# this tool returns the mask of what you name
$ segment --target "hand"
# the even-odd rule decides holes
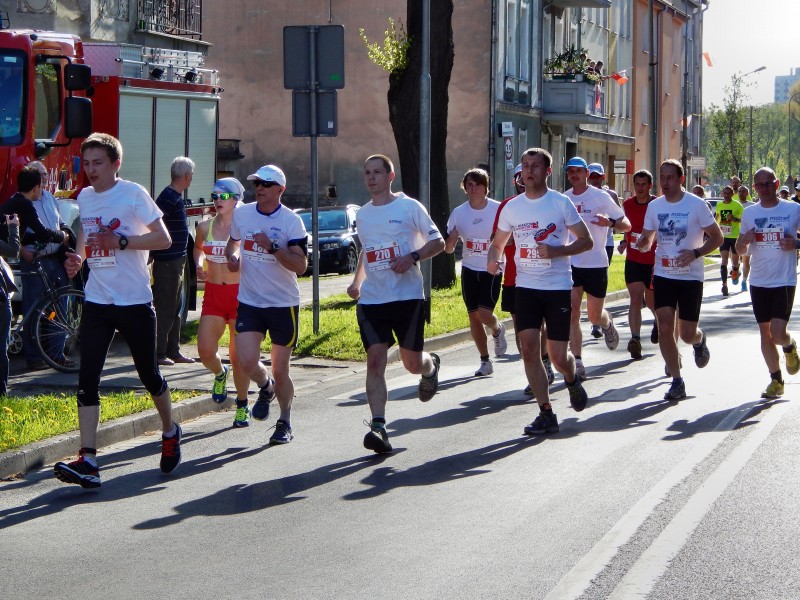
[[[206,281],[208,276],[208,272],[204,269],[202,265],[196,265],[196,276],[198,281]]]
[[[621,254],[624,252],[627,246],[627,242],[625,240],[621,240],[617,248],[618,253]]]
[[[238,272],[240,267],[239,257],[234,255],[235,256],[228,257],[227,267],[230,272]]]
[[[352,299],[357,300],[360,296],[360,284],[353,282],[347,289],[347,293]]]
[[[67,246],[69,245],[69,235],[67,231],[62,230],[61,232],[63,236],[62,242],[62,245]]]
[[[272,244],[273,242],[266,233],[260,232],[253,236],[254,241],[262,248],[268,251],[272,250]]]
[[[694,249],[685,249],[680,251],[677,257],[677,262],[680,267],[685,267],[690,265],[694,261],[699,257],[695,257]]]
[[[390,261],[390,266],[391,270],[398,274],[402,274],[409,270],[410,268],[414,266],[414,258],[409,254],[403,256],[392,258]]]
[[[9,225],[11,224],[19,226],[19,219],[17,214],[12,214],[10,215],[6,215],[6,224]]]
[[[795,251],[797,247],[796,246],[797,238],[793,237],[789,235],[785,235],[781,239],[779,243],[781,249],[787,251]]]
[[[108,227],[99,224],[99,230],[88,235],[86,243],[87,248],[94,250],[104,250],[119,249],[119,237]]]
[[[487,264],[487,271],[492,275],[496,275],[503,272],[504,262],[501,260],[490,260]]]
[[[67,274],[70,279],[74,278],[80,270],[82,265],[83,260],[81,256],[75,253],[67,252],[66,255],[66,259],[63,264]]]
[[[611,221],[607,215],[598,214],[595,218],[595,220],[591,222],[591,224],[603,227],[611,227]]]
[[[742,233],[742,241],[748,245],[752,243],[755,239],[755,228],[752,228],[746,232]]]
[[[539,258],[548,259],[557,257],[557,253],[556,247],[545,244],[537,244],[537,254]]]

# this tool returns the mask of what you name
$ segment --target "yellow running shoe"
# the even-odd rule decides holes
[[[796,375],[800,369],[800,357],[798,354],[797,345],[794,339],[792,339],[792,348],[789,352],[785,352],[786,367],[787,371],[790,375]]]
[[[765,391],[760,396],[765,399],[775,399],[783,395],[784,391],[784,384],[776,379],[772,379],[770,383],[767,387]]]

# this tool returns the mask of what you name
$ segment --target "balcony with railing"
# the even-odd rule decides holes
[[[584,80],[583,76],[578,75],[562,79],[557,78],[547,79],[543,82],[543,121],[554,124],[603,124],[607,122],[605,114],[605,86],[601,83]]]
[[[138,0],[137,27],[139,31],[156,33],[196,40],[202,40],[202,0]]]

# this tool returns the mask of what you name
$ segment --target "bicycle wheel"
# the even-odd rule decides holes
[[[84,292],[80,290],[64,289],[57,292],[56,300],[46,297],[37,305],[31,317],[35,340],[45,362],[55,369],[64,372],[78,372],[80,365],[79,340],[79,328],[81,320],[84,297]]]

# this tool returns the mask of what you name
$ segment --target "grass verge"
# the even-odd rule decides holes
[[[77,413],[74,395],[61,393],[21,397],[0,397],[0,452],[23,446],[27,444],[78,429]],[[101,423],[153,408],[151,396],[145,392],[131,391],[107,393],[101,397]],[[171,396],[174,403],[196,396],[199,392],[173,390]]]

